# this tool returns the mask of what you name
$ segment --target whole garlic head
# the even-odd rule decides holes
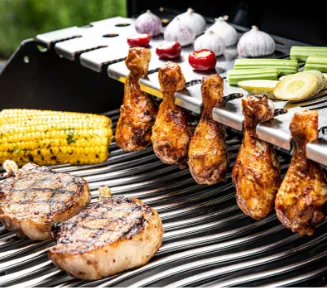
[[[196,34],[194,35],[199,35],[203,33],[205,31],[206,27],[206,22],[203,16],[195,12],[194,11],[193,9],[189,8],[186,12],[181,14],[177,16],[175,16],[179,18],[183,25],[187,26],[190,29]]]
[[[180,17],[177,17],[173,19],[173,20],[166,28],[164,34],[164,39],[167,41],[172,42],[177,41],[181,46],[185,46],[193,43],[195,39],[196,36],[194,32],[185,25],[182,22],[179,18]]]
[[[225,43],[223,39],[212,31],[213,30],[207,30],[203,35],[197,38],[194,44],[194,50],[206,49],[210,50],[214,52],[216,56],[218,56],[224,53],[226,46],[225,48]]]
[[[272,54],[275,50],[275,43],[272,37],[266,33],[259,30],[257,26],[252,26],[252,29],[244,34],[240,39],[237,47],[238,53],[241,57],[257,57],[264,56]]]
[[[208,29],[213,31],[224,40],[226,47],[234,45],[237,43],[238,39],[237,30],[236,32],[235,28],[226,22],[228,20],[228,16],[223,16],[225,17],[220,17],[216,19],[215,23]]]

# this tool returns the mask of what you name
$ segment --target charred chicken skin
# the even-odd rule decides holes
[[[280,166],[272,145],[268,143],[258,139],[256,132],[256,127],[259,122],[263,122],[272,118],[275,110],[269,105],[268,98],[264,96],[251,95],[243,98],[242,103],[244,119],[244,137],[233,169],[232,178],[236,188],[236,197],[238,205],[245,214],[257,220],[267,216],[273,208],[276,195],[280,182]]]
[[[11,231],[15,231],[18,237],[28,237],[34,240],[46,240],[52,238],[51,231],[51,225],[55,222],[67,220],[77,214],[89,204],[91,197],[88,184],[83,178],[63,173],[57,173],[46,167],[41,167],[31,163],[24,165],[19,171],[14,161],[6,160],[3,165],[7,171],[9,178],[0,183],[0,219],[5,228]]]
[[[306,158],[306,144],[310,142],[315,141],[318,137],[318,111],[303,110],[295,113],[290,125],[290,130],[295,143],[295,147],[289,167],[277,194],[275,206],[277,216],[283,225],[294,232],[298,232],[302,235],[312,235],[317,225],[324,221],[326,213],[325,209],[325,205],[327,201],[327,183],[325,175],[320,165]]]
[[[154,152],[161,161],[167,164],[180,164],[182,169],[186,163],[187,159],[189,143],[191,138],[191,126],[190,126],[188,113],[182,108],[176,105],[174,101],[174,95],[176,91],[181,90],[185,87],[185,80],[181,70],[178,64],[171,62],[167,62],[164,66],[159,69],[159,76],[160,88],[163,95],[163,100],[159,108],[158,114],[153,129],[152,139]]]
[[[57,244],[48,251],[49,258],[60,268],[64,270],[73,277],[90,280],[103,278],[126,270],[144,265],[154,256],[162,244],[163,234],[163,227],[159,216],[156,211],[139,200],[134,198],[127,198],[120,196],[111,196],[109,188],[105,187],[100,187],[99,192],[99,201],[92,204],[78,215],[65,222],[58,225],[54,225],[53,230]]]
[[[125,61],[127,67],[131,73],[127,76],[124,88],[124,94],[123,103],[120,109],[120,116],[117,124],[116,133],[116,142],[119,147],[125,151],[133,151],[142,150],[151,145],[151,139],[152,129],[157,113],[157,106],[152,97],[149,95],[141,91],[139,83],[140,78],[147,75],[149,62],[151,58],[150,49],[139,47],[131,48]]]
[[[225,179],[228,167],[228,154],[225,139],[225,130],[222,124],[217,122],[212,119],[212,111],[214,107],[222,104],[223,98],[223,87],[224,83],[222,78],[218,75],[212,75],[203,79],[201,88],[202,94],[202,100],[204,108],[200,121],[190,142],[188,157],[189,157],[188,163],[192,175],[196,182],[200,184],[205,184],[212,185]]]

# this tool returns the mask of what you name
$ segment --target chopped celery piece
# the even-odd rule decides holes
[[[307,60],[308,57],[312,55],[319,56],[326,56],[327,58],[327,47],[323,47],[307,46],[293,46],[291,49],[290,54],[290,58],[294,60],[303,61],[303,62]]]
[[[295,60],[291,60],[271,59],[238,59],[235,61],[234,68],[235,70],[250,69],[255,69],[274,68],[278,68],[280,76],[281,75],[285,75],[297,73],[298,69],[298,62]]]
[[[268,69],[259,69],[239,70],[229,70],[227,73],[227,78],[229,85],[237,85],[239,81],[248,80],[277,80],[278,78],[279,73],[278,69],[274,68],[270,68]]]
[[[311,70],[317,70],[324,73],[327,73],[327,65],[325,64],[306,64],[304,67],[304,71]]]
[[[327,72],[327,54],[324,58],[323,56],[312,55],[307,58],[306,64],[304,67],[304,71],[311,70],[317,70],[321,72]]]
[[[310,55],[307,59],[306,64],[323,64],[327,65],[327,54],[326,56]]]

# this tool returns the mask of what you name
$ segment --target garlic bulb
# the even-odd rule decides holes
[[[176,17],[166,28],[164,34],[164,39],[167,41],[172,41],[170,42],[176,41],[177,43],[178,41],[181,46],[185,46],[190,44],[194,42],[196,36],[194,32],[182,23],[178,17]]]
[[[207,31],[201,36],[197,38],[194,44],[194,50],[206,49],[211,50],[215,53],[216,57],[224,53],[226,47],[223,39],[212,31],[210,30],[208,31]]]
[[[207,29],[213,31],[224,40],[226,47],[231,46],[236,44],[238,40],[238,37],[237,32],[234,27],[227,23],[226,21],[228,20],[228,16],[223,16],[225,17],[220,17],[216,19],[215,23]]]
[[[272,54],[275,50],[275,43],[272,37],[266,33],[259,30],[256,26],[252,26],[252,30],[249,31],[244,34],[239,41],[237,48],[239,55],[243,57],[257,57],[264,56]]]
[[[140,15],[136,20],[135,24],[135,28],[138,33],[144,34],[148,34],[151,36],[155,36],[160,34],[162,29],[162,24],[160,18],[155,15],[148,10],[147,9],[146,13]]]
[[[181,14],[177,16],[183,24],[193,31],[196,34],[194,35],[199,35],[203,33],[205,31],[206,27],[206,22],[204,18],[204,17],[199,14],[194,12],[190,7],[186,12]]]

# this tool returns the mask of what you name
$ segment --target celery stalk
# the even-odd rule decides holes
[[[277,80],[278,78],[279,71],[275,68],[271,68],[267,69],[259,69],[239,70],[229,70],[227,73],[227,78],[229,85],[237,85],[239,81],[248,80]]]
[[[314,55],[310,55],[307,59],[306,63],[304,67],[304,71],[311,70],[316,70],[322,72],[327,72],[327,55],[323,57],[324,56]]]
[[[327,64],[306,64],[304,67],[304,71],[312,70],[316,70],[324,73],[327,73]]]
[[[323,64],[327,65],[327,55],[325,56],[310,55],[307,59],[306,64]]]
[[[298,62],[295,60],[291,60],[271,59],[238,59],[235,61],[234,68],[235,70],[256,69],[272,68],[276,68],[279,70],[279,74],[282,75],[294,74],[297,73],[298,69]]]
[[[319,56],[327,56],[327,47],[323,47],[307,46],[293,46],[291,49],[290,54],[290,58],[295,60],[302,61],[306,61],[308,57],[312,55]]]

